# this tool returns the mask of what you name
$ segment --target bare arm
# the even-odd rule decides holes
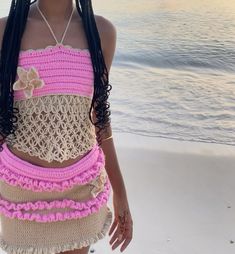
[[[8,17],[3,17],[1,18],[0,19],[0,58],[1,56],[1,49],[3,36],[6,24],[7,18]],[[0,133],[0,143],[2,146],[3,142],[3,137]],[[1,83],[0,85],[0,96],[1,94]]]
[[[113,235],[109,243],[114,245],[112,247],[113,250],[118,247],[118,245],[122,244],[120,250],[123,251],[127,246],[130,242],[132,238],[132,227],[133,223],[130,211],[124,182],[119,165],[114,143],[113,139],[108,139],[102,142],[101,146],[106,158],[105,163],[105,167],[111,183],[113,191],[113,201],[115,213],[115,218],[108,235],[114,234]],[[117,36],[116,29],[111,22],[104,18],[99,16],[97,19],[97,25],[101,39],[103,55],[104,55],[106,65],[109,73],[110,70],[116,46],[116,38]],[[100,138],[104,139],[112,135],[112,128],[110,123],[109,125],[102,134]],[[92,119],[96,119],[94,114]]]
[[[7,17],[3,17],[1,18],[0,19],[0,51],[1,49],[3,36],[7,20]]]
[[[103,141],[101,146],[106,156],[106,169],[109,176],[113,191],[117,195],[123,198],[127,198],[124,184],[120,168],[118,161],[114,143],[113,139],[109,139],[104,141]],[[97,22],[97,26],[101,37],[102,49],[108,71],[109,73],[111,68],[116,46],[116,29],[112,23],[106,19],[98,15]],[[105,130],[101,136],[103,139],[112,135],[112,128],[110,123],[109,127],[105,129]],[[96,120],[94,113],[92,118]],[[97,127],[95,131],[98,131]]]

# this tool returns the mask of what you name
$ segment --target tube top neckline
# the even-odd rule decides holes
[[[83,48],[85,49],[80,48],[76,48],[71,46],[72,45],[64,44],[58,43],[60,44],[50,45],[49,45],[43,48],[33,49],[20,50],[19,52],[19,56],[30,55],[36,55],[41,54],[44,52],[50,52],[55,51],[59,49],[62,51],[69,51],[75,53],[90,55],[90,52],[88,48]]]

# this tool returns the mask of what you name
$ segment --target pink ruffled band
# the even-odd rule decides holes
[[[66,199],[60,200],[56,200],[49,202],[45,201],[41,201],[20,203],[12,203],[6,200],[2,199],[0,201],[0,213],[1,213],[10,218],[15,218],[23,220],[27,220],[46,223],[44,222],[63,221],[69,219],[81,218],[93,213],[97,212],[102,206],[108,202],[109,194],[110,196],[111,187],[110,182],[108,177],[103,190],[94,198],[84,202],[77,202],[73,200]],[[57,212],[45,214],[42,214],[34,212],[24,212],[31,210],[49,210],[53,208],[65,208],[68,207],[72,209],[72,210],[68,212]]]
[[[0,154],[0,178],[9,184],[15,186],[19,186],[22,188],[36,192],[47,191],[63,191],[71,188],[77,184],[85,184],[94,179],[100,174],[101,170],[105,165],[105,156],[101,147],[99,147],[97,143],[94,146],[84,157],[74,164],[66,167],[60,168],[52,168],[42,167],[35,165],[23,160],[16,156],[10,151],[5,142],[3,145],[3,150]]]
[[[63,191],[73,187],[76,184],[86,184],[97,177],[105,167],[105,156],[101,147],[99,147],[97,143],[94,146],[84,157],[74,164],[70,166],[61,168],[49,168],[37,166],[21,159],[13,154],[4,142],[3,146],[3,150],[0,154],[0,179],[11,185],[16,186],[18,185],[23,188],[33,191]],[[0,195],[0,213],[10,218],[15,218],[23,220],[27,220],[41,222],[45,222],[62,221],[72,219],[81,218],[96,212],[104,205],[108,202],[111,189],[111,184],[107,174],[103,189],[93,198],[81,202],[71,199],[60,199],[48,201],[43,200],[39,200],[31,202],[12,202],[5,199]],[[58,211],[53,211],[53,209],[63,209]]]

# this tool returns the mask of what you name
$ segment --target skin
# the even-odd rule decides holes
[[[104,152],[106,160],[106,170],[112,186],[113,192],[114,219],[109,232],[111,249],[114,249],[120,246],[120,252],[124,251],[131,241],[133,233],[133,222],[130,210],[125,186],[118,160],[115,145],[113,139],[104,140],[101,146]],[[44,21],[38,12],[35,4],[32,4],[30,8],[27,24],[21,43],[21,50],[44,48],[49,45],[53,45],[56,43]],[[39,0],[39,6],[41,10],[51,26],[56,36],[57,40],[60,40],[68,21],[72,8],[72,0]],[[95,15],[96,22],[101,41],[101,44],[104,57],[108,72],[110,72],[111,67],[115,51],[117,34],[115,26],[107,19],[99,15]],[[64,39],[63,44],[71,46],[75,48],[88,48],[88,45],[79,14],[75,11],[68,30]],[[8,148],[17,156],[33,164],[45,167],[65,167],[73,164],[79,160],[85,155],[80,156],[74,159],[70,159],[61,163],[54,161],[50,163],[42,160],[36,157],[20,151],[12,147]],[[127,212],[125,230],[120,239],[118,237],[121,231],[121,222],[118,216],[124,213],[122,212]],[[3,33],[6,23],[7,17],[0,18],[0,44],[2,41]],[[68,254],[87,254],[89,250],[89,245],[88,247],[78,250],[62,252]],[[111,123],[102,134],[103,139],[112,135]],[[95,119],[95,114],[93,114],[93,119]]]

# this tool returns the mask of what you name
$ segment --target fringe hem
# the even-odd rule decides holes
[[[108,206],[108,212],[105,223],[101,231],[94,236],[89,239],[85,240],[81,242],[71,242],[63,245],[59,245],[48,247],[33,247],[25,248],[16,246],[8,245],[2,238],[2,236],[0,236],[0,248],[4,251],[9,254],[56,254],[61,252],[79,249],[83,248],[95,243],[99,240],[103,239],[105,237],[108,230],[111,224],[112,220],[113,217],[112,212]]]

